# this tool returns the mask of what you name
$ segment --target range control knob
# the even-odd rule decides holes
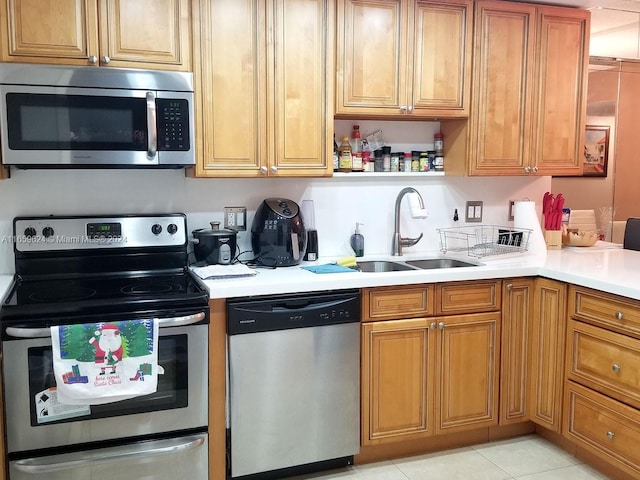
[[[48,238],[54,235],[55,232],[54,231],[52,227],[44,227],[42,231],[42,235],[46,238]]]
[[[162,227],[161,225],[156,223],[156,224],[153,225],[151,229],[153,234],[158,235],[162,232]]]
[[[36,232],[35,228],[31,227],[26,227],[24,231],[24,236],[27,237],[32,237],[36,236],[37,232]]]
[[[172,223],[168,225],[167,228],[168,233],[172,235],[176,233],[178,229],[177,225]]]

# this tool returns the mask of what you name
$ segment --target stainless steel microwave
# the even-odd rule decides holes
[[[194,164],[193,78],[191,73],[96,67],[74,67],[0,63],[0,137],[2,164],[22,168],[103,168],[154,167],[177,168]]]

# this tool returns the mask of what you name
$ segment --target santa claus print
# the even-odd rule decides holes
[[[95,332],[95,336],[90,339],[89,343],[95,347],[95,364],[100,365],[100,375],[104,375],[107,368],[111,369],[110,373],[115,375],[117,363],[122,360],[123,354],[122,338],[118,327],[112,323],[107,323],[100,328]]]

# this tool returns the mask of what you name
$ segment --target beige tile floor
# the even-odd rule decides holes
[[[295,477],[294,480],[455,480],[611,480],[604,476],[539,436],[533,434],[520,437],[434,453],[364,465],[357,465],[349,468]]]

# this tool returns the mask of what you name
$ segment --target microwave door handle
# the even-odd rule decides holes
[[[23,472],[32,473],[43,473],[114,462],[118,464],[132,460],[186,451],[204,444],[204,435],[199,435],[174,439],[160,440],[142,444],[137,444],[95,451],[93,455],[87,455],[83,453],[73,454],[62,454],[59,461],[54,461],[43,458],[29,458],[12,462],[12,466]],[[142,445],[147,446],[152,448],[143,448]]]
[[[157,152],[157,147],[158,139],[157,135],[156,106],[156,98],[154,92],[148,91],[146,95],[147,111],[148,140],[148,146],[147,157],[150,159],[155,159]]]
[[[41,328],[6,327],[5,331],[7,335],[16,338],[22,338],[26,339],[37,338],[43,338],[50,337],[51,331],[49,327]],[[180,317],[160,318],[158,323],[160,327],[174,327],[190,325],[200,322],[205,319],[205,312],[201,312],[194,314]]]

